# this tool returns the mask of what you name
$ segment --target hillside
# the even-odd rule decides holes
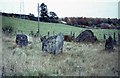
[[[16,29],[14,31],[22,30],[24,34],[28,34],[27,35],[31,32],[29,31],[34,31],[32,32],[36,33],[38,29],[37,30],[38,26],[38,22],[34,21],[27,20],[21,19],[16,18],[8,17],[3,16],[2,19],[2,27],[7,26],[12,26]],[[40,34],[42,35],[46,35],[49,30],[51,36],[52,34],[53,36],[53,32],[54,30],[56,35],[57,33],[61,32],[65,34],[68,34],[69,36],[70,32],[71,31],[75,32],[75,36],[78,36],[79,33],[87,29],[88,28],[81,28],[68,25],[61,24],[57,23],[50,23],[40,22]],[[92,30],[99,40],[102,39],[103,39],[103,34],[109,34],[113,35],[114,32],[118,33],[118,30],[116,29],[90,29],[88,30]],[[117,39],[117,35],[116,33],[116,37]]]

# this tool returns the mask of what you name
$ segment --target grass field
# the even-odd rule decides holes
[[[6,17],[3,16],[2,20],[2,24],[3,28],[5,26],[13,26],[15,29],[15,31],[20,30],[21,30],[25,33],[23,34],[27,34],[27,36],[30,32],[31,31],[35,32],[33,33],[37,32],[38,28],[37,30],[38,26],[38,22],[34,21],[20,19],[16,18]],[[64,34],[68,34],[69,36],[70,32],[71,31],[75,32],[75,34],[76,38],[81,32],[87,29],[88,28],[83,28],[75,27],[67,25],[54,23],[50,23],[40,22],[40,34],[43,35],[47,35],[48,31],[50,32],[50,35],[53,35],[53,32],[54,30],[57,35],[60,31],[61,32]],[[102,39],[103,39],[103,34],[109,34],[113,36],[114,31],[115,33],[119,33],[118,32],[118,30],[116,29],[90,29],[88,30],[92,30],[99,40]],[[116,34],[116,38],[117,40],[117,36],[119,35]]]
[[[41,50],[41,43],[39,39],[39,37],[33,38],[35,37],[28,36],[29,43],[27,47],[20,47],[16,45],[15,40],[15,36],[7,36],[4,34],[2,34],[2,60],[3,68],[2,66],[3,71],[3,75],[10,76],[38,76],[42,75],[55,76],[118,76],[119,71],[118,68],[118,47],[116,44],[114,47],[114,51],[109,52],[104,50],[105,42],[85,43],[65,42],[64,43],[63,49],[63,53],[58,55],[54,55],[49,53],[43,52]],[[49,23],[40,22],[41,33],[42,35],[46,35],[48,31],[53,31],[54,29],[57,35],[58,32],[62,32],[65,34],[70,34],[70,31],[74,31],[76,33],[76,37],[81,31],[87,30],[84,28],[73,27],[71,26],[61,24]],[[3,26],[10,25],[14,27],[17,30],[29,31],[33,30],[34,32],[37,31],[37,22],[33,21],[25,20],[14,18],[3,17],[2,27]],[[118,34],[118,31],[114,29],[110,30],[100,29],[91,29],[99,39],[101,39],[101,35],[97,35],[100,33],[101,34],[107,33],[108,34],[113,34],[113,32],[117,32]],[[29,35],[29,32],[25,32],[25,34]]]

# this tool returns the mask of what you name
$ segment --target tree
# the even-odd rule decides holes
[[[57,23],[58,21],[58,17],[56,13],[54,12],[49,12],[49,16],[50,22]]]
[[[64,20],[66,22],[68,22],[68,17],[65,17]]]
[[[58,17],[56,13],[54,12],[50,12],[49,14],[49,18],[56,19],[58,19]]]
[[[43,2],[40,6],[40,11],[41,21],[47,21],[48,17],[48,13],[47,4],[46,6]]]
[[[29,16],[34,17],[35,17],[34,14],[29,13]]]

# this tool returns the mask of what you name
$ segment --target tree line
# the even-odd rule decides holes
[[[74,26],[84,25],[87,26],[92,27],[97,26],[98,28],[101,23],[105,23],[115,26],[120,26],[120,19],[114,18],[115,19],[105,18],[93,18],[79,17],[64,17],[66,18],[61,18],[61,20],[66,22],[66,24]]]

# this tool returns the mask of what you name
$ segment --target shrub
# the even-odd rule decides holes
[[[2,27],[3,32],[5,32],[12,33],[14,31],[14,27],[13,27],[10,25]]]

